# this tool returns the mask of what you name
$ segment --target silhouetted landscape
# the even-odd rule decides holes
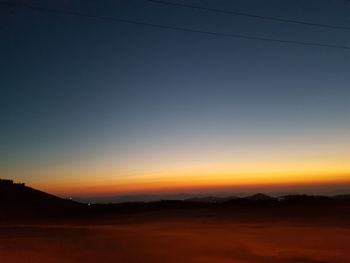
[[[350,263],[350,0],[233,0],[101,0],[0,0],[0,263]]]
[[[201,214],[207,212],[215,213],[216,216],[228,216],[234,218],[244,215],[247,216],[251,215],[253,220],[255,216],[264,217],[275,216],[278,218],[285,217],[289,219],[304,219],[318,216],[318,220],[330,218],[336,220],[347,220],[350,215],[350,195],[321,196],[319,195],[289,195],[277,197],[273,197],[260,193],[249,196],[243,197],[232,196],[228,197],[218,197],[214,196],[196,197],[180,200],[162,200],[146,202],[102,203],[83,203],[68,199],[64,199],[29,187],[22,183],[15,183],[10,180],[0,180],[0,203],[2,211],[5,212],[0,215],[2,220],[13,218],[18,220],[32,218],[48,219],[53,218],[68,219],[72,217],[77,218],[81,217],[85,219],[112,216],[110,217],[131,214],[147,214],[151,212],[163,214],[175,212],[181,217],[182,215]]]
[[[96,262],[100,259],[104,262],[274,262],[327,263],[350,261],[350,195],[326,196],[292,195],[293,196],[272,197],[259,193],[251,196],[222,198],[213,196],[176,200],[162,200],[151,202],[136,202],[113,204],[87,204],[60,198],[12,181],[0,180],[1,229],[0,234],[0,262]]]

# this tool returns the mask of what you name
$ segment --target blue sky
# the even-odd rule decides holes
[[[182,145],[183,152],[189,147],[194,155],[217,147],[217,152],[230,152],[234,144],[240,149],[249,148],[249,144],[262,145],[267,141],[287,145],[282,152],[292,151],[289,145],[293,142],[310,149],[323,143],[336,155],[342,156],[349,145],[350,84],[350,51],[235,39],[159,29],[42,12],[18,6],[10,7],[1,6],[0,68],[1,76],[1,165],[7,169],[59,164],[92,157],[98,159],[113,155],[113,161],[130,154],[130,159],[141,152],[161,156]],[[128,1],[39,1],[32,2],[41,6],[81,11],[86,13],[120,17],[162,24],[264,37],[344,45],[350,46],[349,31],[326,29],[266,21],[164,6],[138,0]],[[190,1],[203,6],[336,25],[350,25],[350,3],[346,1],[273,1]],[[31,176],[21,174],[20,179],[31,181]],[[208,155],[214,159],[221,159],[220,153]],[[269,146],[261,146],[270,155]],[[139,161],[137,157],[133,163],[136,168]],[[175,160],[182,163],[180,156]]]

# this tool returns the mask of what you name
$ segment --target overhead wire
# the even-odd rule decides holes
[[[288,40],[273,38],[255,36],[239,34],[218,32],[214,31],[201,30],[192,28],[175,26],[141,21],[109,16],[104,16],[91,14],[75,11],[63,9],[52,8],[28,4],[29,3],[18,2],[0,1],[0,3],[7,4],[11,6],[20,6],[25,8],[37,10],[42,12],[57,13],[55,14],[68,15],[95,19],[97,20],[114,22],[137,25],[142,26],[162,29],[166,30],[179,31],[183,32],[203,34],[213,36],[241,39],[261,41],[278,43],[283,44],[291,44],[303,46],[318,47],[338,49],[346,50],[350,50],[350,46],[323,43],[315,42],[310,42],[294,40]]]
[[[319,23],[304,21],[300,20],[283,18],[270,16],[259,15],[243,12],[231,10],[226,10],[214,8],[205,7],[196,5],[173,2],[161,0],[145,0],[148,2],[165,5],[173,7],[178,7],[192,9],[205,11],[223,14],[248,17],[252,18],[259,19],[289,23],[309,26],[325,28],[332,29],[345,30],[349,31],[350,27],[339,25],[335,25]]]

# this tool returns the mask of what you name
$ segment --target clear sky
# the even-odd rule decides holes
[[[350,185],[350,50],[337,49],[230,38],[114,22],[29,9],[20,5],[12,6],[0,4],[0,87],[1,91],[0,168],[1,177],[11,178],[59,195],[79,195],[147,193],[228,189],[241,189],[248,187],[264,190],[279,186],[293,185],[297,191],[299,186],[320,184],[328,186],[327,191]],[[48,8],[56,8],[103,16],[110,16],[165,25],[226,33],[337,45],[350,46],[350,30],[339,30],[256,19],[163,5],[140,0],[120,1],[73,0],[57,1],[33,0],[26,3]],[[192,0],[176,2],[254,14],[350,27],[350,2],[323,0],[272,0],[202,1]]]

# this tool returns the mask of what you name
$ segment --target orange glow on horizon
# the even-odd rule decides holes
[[[62,196],[69,195],[116,195],[135,194],[158,193],[190,192],[211,191],[228,191],[233,190],[238,191],[248,189],[273,189],[287,187],[294,187],[320,185],[325,185],[350,184],[350,173],[345,174],[335,174],[329,175],[323,174],[303,174],[284,176],[271,175],[269,176],[263,174],[252,176],[235,176],[231,174],[212,176],[205,175],[203,176],[181,176],[146,178],[142,180],[139,178],[132,180],[123,179],[121,180],[116,179],[114,180],[99,181],[96,179],[90,181],[65,183],[65,182],[58,183],[54,185],[49,183],[45,184],[36,184],[37,187]]]
[[[327,158],[327,162],[319,158],[310,158],[292,157],[276,159],[278,157],[260,158],[252,158],[248,157],[240,160],[230,161],[228,157],[222,160],[215,159],[189,160],[182,158],[175,160],[154,160],[150,159],[146,161],[147,155],[143,161],[132,160],[123,163],[119,163],[107,158],[102,161],[97,160],[80,162],[72,162],[64,165],[18,168],[1,172],[5,175],[18,181],[22,181],[33,187],[62,196],[113,195],[119,195],[151,193],[188,192],[211,191],[228,191],[236,189],[240,190],[249,188],[262,189],[269,189],[290,186],[300,186],[317,184],[326,185],[348,185],[350,181],[350,163],[348,157],[342,155],[337,158]],[[30,177],[30,181],[25,179]]]

